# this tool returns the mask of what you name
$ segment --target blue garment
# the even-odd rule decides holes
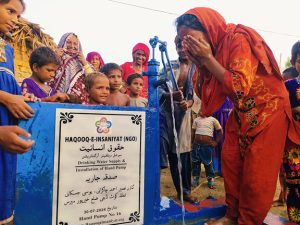
[[[16,155],[6,151],[0,146],[0,221],[7,219],[12,216],[14,210],[15,204],[15,193],[16,171],[16,162],[17,158]],[[6,43],[4,48],[5,52],[0,48],[1,54],[5,54],[5,57],[0,59],[0,90],[13,94],[20,94],[20,88],[17,83],[14,76],[13,53],[13,48]],[[17,125],[17,121],[7,109],[3,104],[0,104],[0,125]],[[4,40],[0,38],[0,46],[4,46]]]
[[[193,143],[192,154],[192,162],[195,162],[202,163],[205,165],[213,164],[212,163],[212,159],[213,147],[207,144],[203,144]]]
[[[233,105],[229,99],[227,97],[224,103],[219,110],[214,113],[213,116],[214,117],[217,119],[222,127],[222,130],[225,131],[225,128],[229,115],[230,112],[233,107]],[[213,152],[213,167],[215,172],[216,172],[220,175],[222,175],[221,166],[221,152],[223,143],[225,139],[225,134],[224,132],[221,140],[215,148]],[[214,133],[214,137],[216,137],[216,130]]]
[[[193,143],[192,156],[192,174],[194,177],[198,177],[198,179],[199,179],[201,171],[201,163],[203,163],[204,164],[207,180],[210,181],[215,177],[215,174],[213,169],[212,160],[213,147],[207,144],[203,144]]]

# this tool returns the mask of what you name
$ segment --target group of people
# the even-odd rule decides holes
[[[105,63],[98,52],[89,52],[85,58],[77,35],[73,33],[65,33],[62,37],[58,45],[58,49],[54,50],[47,47],[41,47],[34,50],[31,55],[29,61],[32,74],[29,78],[24,79],[21,86],[22,94],[32,94],[43,101],[55,101],[76,103],[89,104],[95,104],[121,106],[147,106],[147,89],[143,89],[147,86],[147,79],[143,77],[142,73],[147,69],[145,65],[149,56],[149,49],[144,43],[138,43],[133,49],[133,62],[127,62],[120,66],[115,63]],[[123,72],[123,68],[126,68],[126,72]]]
[[[230,224],[261,225],[271,205],[274,196],[279,168],[283,164],[286,183],[288,188],[287,205],[289,220],[300,224],[299,199],[300,177],[300,128],[299,124],[300,90],[299,76],[285,83],[272,52],[266,43],[256,31],[243,25],[226,24],[224,18],[217,12],[208,8],[193,8],[176,19],[177,35],[175,40],[180,62],[180,69],[177,85],[166,83],[160,87],[161,93],[160,103],[161,165],[168,159],[173,180],[177,191],[181,192],[177,177],[182,177],[183,188],[185,182],[190,187],[192,170],[195,185],[199,182],[198,166],[201,161],[207,166],[211,156],[211,150],[221,138],[220,127],[215,120],[200,121],[209,117],[219,109],[228,97],[233,105],[225,130],[225,140],[222,147],[222,171],[225,186],[227,211],[225,217],[207,223],[213,225],[226,225]],[[142,72],[147,70],[149,51],[147,46],[140,43],[133,48],[133,61],[120,65],[113,63],[104,64],[100,54],[93,52],[84,57],[78,37],[73,33],[67,33],[62,38],[56,51],[43,47],[36,49],[30,57],[30,65],[33,75],[22,82],[22,93],[14,77],[13,58],[13,49],[0,37],[0,182],[0,224],[12,224],[14,208],[16,169],[16,154],[28,151],[35,141],[29,139],[25,140],[19,136],[30,138],[29,134],[17,126],[18,119],[30,119],[35,113],[25,101],[54,101],[92,104],[126,106],[130,105],[147,106],[147,78],[142,76]],[[0,32],[4,34],[11,31],[25,7],[23,0],[0,0]],[[196,118],[191,126],[190,110],[193,103],[192,97],[194,90],[201,100],[200,119]],[[300,45],[298,41],[292,48],[292,65],[300,73]],[[218,130],[216,140],[212,136],[212,129]],[[206,167],[208,179],[212,178],[210,168]],[[190,189],[183,197],[190,201]],[[179,157],[182,164],[181,168],[176,167]],[[174,110],[170,110],[169,103],[174,105]],[[191,158],[190,149],[193,149]]]

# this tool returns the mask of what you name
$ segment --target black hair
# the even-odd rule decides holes
[[[37,48],[32,52],[29,60],[30,68],[33,69],[33,65],[36,64],[37,67],[41,67],[45,65],[50,64],[60,65],[60,62],[57,56],[53,50],[51,48],[47,47],[41,47]]]
[[[135,73],[130,75],[129,75],[127,79],[127,85],[131,85],[131,83],[132,83],[134,79],[139,78],[143,80],[144,80],[143,76],[141,74]]]
[[[286,77],[290,75],[291,76],[294,78],[298,76],[299,75],[298,72],[295,67],[291,66],[293,67],[289,67],[285,69],[282,73],[283,77]]]
[[[98,72],[95,72],[87,74],[86,78],[85,79],[85,88],[88,92],[91,89],[94,84],[95,79],[98,77],[103,77],[101,78],[105,77],[103,78],[108,79],[106,75],[102,73]]]
[[[0,0],[0,5],[6,4],[10,2],[10,0]],[[23,7],[23,11],[24,11],[26,7],[24,1],[23,0],[19,0],[19,1],[22,5]]]
[[[111,71],[114,70],[120,70],[122,74],[122,69],[118,64],[114,63],[107,63],[105,64],[101,67],[100,72],[104,73],[107,77]]]
[[[300,41],[298,41],[292,46],[291,55],[291,61],[292,65],[295,65],[296,61],[297,55],[300,54]]]
[[[189,14],[183,14],[177,18],[175,22],[177,30],[178,33],[178,31],[181,26],[185,26],[192,29],[197,30],[202,32],[207,33],[205,29],[201,23],[195,15]]]

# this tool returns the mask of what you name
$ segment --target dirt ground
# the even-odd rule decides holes
[[[223,178],[221,177],[216,177],[215,179],[216,189],[210,189],[207,187],[207,183],[204,172],[201,172],[201,179],[200,184],[199,186],[192,189],[192,192],[193,196],[197,197],[200,201],[205,199],[209,196],[211,196],[215,198],[223,198],[224,196],[224,191]],[[173,199],[177,201],[177,194],[175,190],[175,188],[173,184],[169,169],[165,169],[161,171],[161,179],[160,183],[161,187],[161,196],[166,196]],[[286,206],[278,206],[276,207],[272,207],[270,210],[272,213],[278,215],[287,219]],[[277,186],[276,192],[273,200],[277,199],[280,192],[280,186],[278,181]],[[204,171],[204,168],[201,170]]]

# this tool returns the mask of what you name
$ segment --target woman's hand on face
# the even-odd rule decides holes
[[[80,62],[83,66],[87,65],[87,62],[82,51],[78,52],[77,56]]]
[[[200,37],[197,39],[190,35],[188,35],[184,37],[183,42],[183,46],[185,50],[187,55],[192,62],[200,66],[205,65],[205,62],[211,58],[213,56],[210,44],[204,39],[205,38]]]
[[[57,48],[55,51],[56,54],[60,59],[62,56],[65,52],[66,51],[62,48]]]

